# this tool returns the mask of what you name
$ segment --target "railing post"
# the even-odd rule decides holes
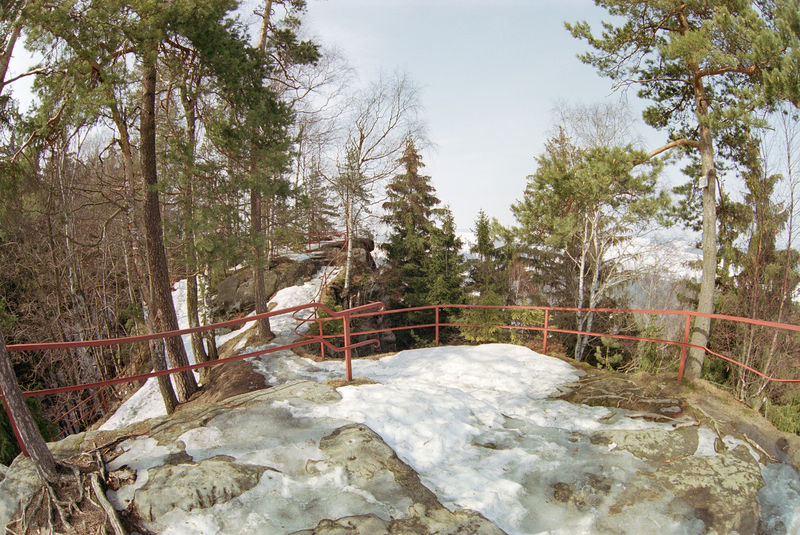
[[[546,354],[547,350],[548,329],[549,325],[549,309],[545,309],[544,325],[543,336],[542,350],[542,354]]]
[[[318,325],[319,334],[320,338],[320,352],[321,360],[325,360],[325,349],[323,341],[324,341],[323,327],[321,318],[319,317],[319,313],[317,310],[317,316],[316,321]]]
[[[0,386],[0,402],[3,403],[5,409],[11,426],[16,439],[22,453],[25,457],[29,457],[28,452],[22,437],[19,432],[16,423],[9,406],[8,402],[6,401],[2,391],[2,386]]]
[[[439,306],[435,306],[435,346],[438,347],[439,345],[439,327],[440,313],[439,315],[440,310]]]
[[[350,344],[351,346],[350,333],[350,317],[348,313],[343,316],[344,340],[345,347],[346,377],[347,381],[352,381],[352,358]]]
[[[683,378],[685,364],[687,356],[687,352],[689,339],[691,320],[691,317],[687,312],[685,315],[685,325],[680,362],[677,380],[679,382],[681,382]]]

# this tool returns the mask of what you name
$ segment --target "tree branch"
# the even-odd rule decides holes
[[[691,139],[685,138],[675,140],[653,151],[648,154],[648,160],[666,151],[679,146],[689,146],[699,148],[699,142]]]

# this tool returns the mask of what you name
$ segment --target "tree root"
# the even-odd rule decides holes
[[[46,533],[64,533],[91,534],[108,533],[107,524],[115,535],[125,535],[126,531],[119,516],[106,497],[103,482],[105,475],[105,467],[101,456],[99,452],[88,466],[84,463],[80,466],[66,462],[58,463],[62,475],[59,480],[52,483],[41,480],[39,489],[21,508],[20,512],[6,528],[6,532],[18,535]]]
[[[90,475],[91,484],[95,495],[106,515],[107,519],[111,525],[116,535],[125,535],[125,531],[118,516],[116,511],[106,497],[98,473],[95,472]]]

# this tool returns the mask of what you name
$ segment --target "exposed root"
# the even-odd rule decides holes
[[[116,535],[125,535],[125,531],[119,518],[116,511],[106,497],[103,487],[100,482],[99,476],[97,472],[90,474],[91,483],[95,496],[99,502],[101,507],[105,513],[107,519],[111,525]]]
[[[778,462],[776,458],[765,451],[759,444],[748,437],[747,434],[743,434],[743,437],[748,444],[754,449],[759,452],[763,459],[768,459],[769,463],[773,463]]]
[[[85,455],[73,457],[70,462],[59,462],[60,479],[52,483],[41,480],[39,489],[23,507],[13,521],[6,528],[6,532],[16,535],[22,535],[47,533],[104,534],[109,532],[105,526],[109,525],[115,535],[124,535],[126,531],[117,513],[106,497],[102,480],[105,473],[105,467],[101,456],[98,452],[94,460],[90,454],[88,464]]]

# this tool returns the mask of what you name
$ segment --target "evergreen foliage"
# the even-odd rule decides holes
[[[390,226],[390,234],[387,242],[382,246],[387,254],[387,264],[384,277],[393,307],[412,307],[436,304],[455,304],[464,302],[464,273],[466,266],[460,253],[461,241],[456,234],[452,212],[447,208],[438,208],[439,201],[428,176],[418,173],[423,165],[419,154],[412,140],[408,139],[400,163],[404,172],[395,175],[387,187],[387,200],[383,206],[386,211],[383,221]],[[402,347],[410,345],[410,340],[425,344],[433,339],[432,333],[417,333],[400,331],[398,335],[398,345]],[[433,311],[409,313],[402,321],[413,323],[427,323],[433,321]],[[439,321],[445,321],[448,311],[443,311]]]
[[[565,25],[575,37],[586,40],[594,50],[578,57],[621,85],[638,85],[640,95],[653,103],[643,113],[644,120],[653,127],[667,131],[669,143],[650,153],[650,157],[672,148],[680,148],[694,161],[688,170],[693,186],[682,188],[685,193],[701,192],[702,203],[686,202],[684,208],[702,206],[702,212],[695,212],[694,219],[703,221],[703,273],[697,301],[697,311],[706,314],[714,312],[714,295],[717,261],[717,183],[725,161],[731,159],[742,148],[741,137],[763,125],[758,111],[780,99],[790,99],[797,105],[797,80],[800,73],[800,31],[797,0],[772,0],[765,2],[722,0],[677,3],[665,0],[596,0],[613,18],[613,22],[604,22],[602,34],[596,36],[586,22]],[[706,345],[711,325],[710,318],[697,317],[692,335],[691,344],[701,347]],[[689,376],[700,376],[705,351],[692,348],[686,369]]]
[[[491,293],[498,293],[503,291],[501,280],[503,273],[500,269],[500,261],[499,256],[501,252],[494,244],[494,236],[492,232],[492,223],[484,211],[480,209],[473,231],[477,242],[469,249],[477,257],[471,261],[469,272],[473,291],[478,293],[482,297]]]
[[[639,163],[647,160],[644,154],[630,147],[596,147],[585,149],[575,147],[562,128],[557,136],[548,141],[545,152],[537,160],[539,169],[530,177],[522,199],[511,208],[519,224],[519,238],[527,249],[527,258],[543,290],[553,305],[586,308],[596,308],[603,299],[611,297],[616,287],[631,277],[631,273],[622,263],[619,251],[624,244],[651,222],[668,203],[667,195],[656,191],[656,181],[660,168],[657,162]],[[591,331],[593,312],[576,312],[576,331]],[[573,356],[582,361],[588,338],[578,335]]]
[[[398,304],[409,306],[418,306],[425,303],[424,299],[427,274],[424,266],[431,251],[434,216],[441,213],[443,209],[437,208],[440,203],[430,182],[430,176],[420,175],[420,170],[424,165],[412,139],[408,139],[403,154],[399,160],[403,172],[394,176],[386,188],[387,201],[382,205],[386,213],[382,221],[389,226],[390,233],[386,243],[381,246],[386,253],[388,266],[387,289],[391,298]]]

